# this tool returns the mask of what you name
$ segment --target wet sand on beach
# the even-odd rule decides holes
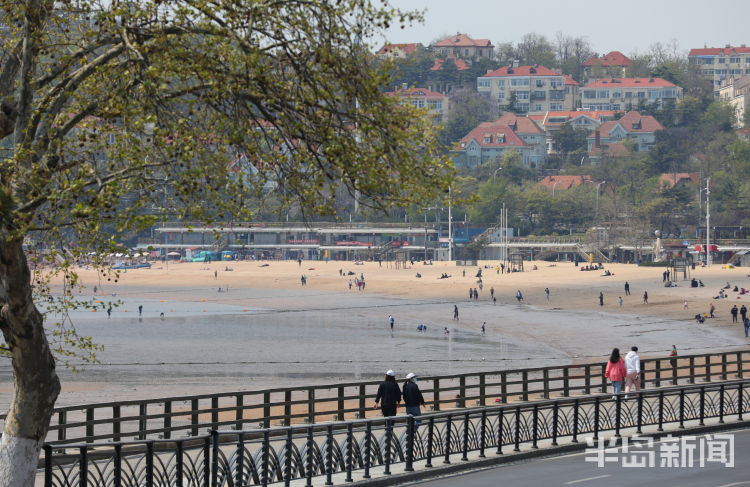
[[[612,276],[603,276],[603,271],[580,271],[571,263],[524,262],[525,272],[497,275],[494,262],[480,262],[484,282],[477,301],[469,301],[469,287],[479,289],[475,275],[478,267],[457,267],[454,263],[437,262],[397,268],[393,263],[363,263],[332,261],[245,261],[211,263],[174,263],[122,272],[117,283],[100,280],[93,270],[80,269],[80,276],[87,287],[83,294],[104,302],[115,299],[123,301],[108,320],[105,310],[70,313],[76,328],[105,346],[98,365],[89,366],[82,375],[59,368],[64,387],[58,405],[232,391],[379,378],[386,369],[430,375],[604,360],[614,345],[623,350],[638,344],[642,356],[666,356],[674,343],[682,354],[744,349],[748,343],[741,325],[731,323],[730,307],[750,301],[750,296],[729,291],[729,299],[712,300],[725,283],[750,288],[747,268],[727,269],[719,265],[689,271],[706,286],[692,289],[688,280],[676,279],[678,287],[664,288],[661,268],[605,263]],[[5,358],[0,364],[0,401],[7,404],[12,390],[10,364]],[[349,271],[365,275],[366,291],[349,290]],[[707,312],[711,301],[716,307],[716,317],[699,326],[692,316]],[[393,335],[388,328],[388,314],[396,318]],[[453,320],[453,304],[459,307],[460,321]],[[420,323],[428,324],[427,334],[415,330]],[[624,295],[624,281],[630,282],[631,296]],[[516,290],[523,292],[524,303],[516,303]],[[648,291],[650,304],[642,304],[643,291]],[[481,322],[487,321],[487,335],[481,336]],[[493,288],[497,303],[492,305],[489,288]],[[144,305],[143,317],[138,318],[138,305]],[[599,292],[604,293],[604,306],[599,306]],[[307,286],[301,286],[300,276],[306,275]],[[548,303],[543,288],[551,289]],[[452,277],[440,280],[442,272]]]

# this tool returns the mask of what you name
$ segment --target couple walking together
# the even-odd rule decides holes
[[[626,398],[631,389],[635,388],[636,392],[640,391],[641,374],[640,363],[640,359],[637,353],[638,348],[634,345],[624,359],[620,355],[619,348],[614,348],[606,367],[605,376],[612,382],[613,394],[613,400],[621,392],[623,379],[625,382],[625,388]]]
[[[417,377],[413,372],[408,374],[402,390],[397,386],[394,370],[388,370],[385,375],[385,379],[379,386],[375,400],[374,409],[380,407],[384,417],[396,416],[402,397],[406,408],[406,413],[416,417],[421,415],[420,405],[424,407],[424,399],[416,383]]]

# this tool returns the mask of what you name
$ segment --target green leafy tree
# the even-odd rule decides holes
[[[444,196],[450,179],[449,161],[435,156],[433,127],[416,112],[381,94],[382,87],[391,85],[388,62],[376,68],[363,43],[390,24],[411,21],[416,16],[362,1],[327,2],[322,0],[273,2],[145,0],[139,2],[23,0],[2,2],[1,21],[10,31],[0,39],[5,57],[0,72],[0,138],[7,150],[0,164],[0,327],[13,369],[15,388],[0,447],[0,486],[32,486],[39,453],[60,388],[53,348],[45,332],[43,311],[34,304],[52,294],[44,270],[64,275],[67,292],[79,286],[72,262],[91,251],[105,254],[130,233],[154,223],[157,217],[144,210],[163,201],[162,188],[167,187],[175,205],[169,217],[208,221],[249,216],[241,201],[262,197],[265,183],[274,183],[281,208],[295,206],[304,214],[335,215],[338,193],[358,194],[363,205],[383,210]],[[64,341],[85,347],[86,338],[58,327]],[[66,295],[52,297],[61,309],[82,305]],[[23,242],[45,249],[45,253],[26,253]],[[253,167],[232,164],[239,152]]]
[[[449,98],[449,110],[445,117],[443,130],[439,139],[447,147],[457,142],[482,122],[494,120],[497,114],[497,107],[487,96],[468,89],[463,89],[452,92]]]
[[[589,130],[576,128],[571,123],[565,123],[553,135],[553,141],[557,149],[564,158],[570,153],[578,150],[587,148],[587,138]]]

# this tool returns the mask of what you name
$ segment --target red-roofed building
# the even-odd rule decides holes
[[[554,176],[547,176],[538,182],[537,186],[543,187],[553,191],[567,190],[579,186],[588,182],[593,181],[589,175],[556,175]]]
[[[662,173],[659,179],[660,183],[660,187],[670,189],[676,185],[689,184],[700,185],[700,177],[699,173],[687,173]]]
[[[421,43],[402,43],[398,44],[386,44],[376,53],[376,57],[380,59],[405,59],[414,54],[419,47],[422,47]]]
[[[409,88],[385,93],[386,96],[398,97],[401,104],[408,104],[418,108],[427,108],[428,114],[435,123],[441,123],[443,118],[444,113],[448,111],[449,101],[448,97],[440,93],[421,88]]]
[[[614,119],[615,112],[611,111],[563,111],[547,112],[543,114],[531,114],[527,117],[533,121],[545,132],[547,149],[548,154],[557,153],[558,151],[554,144],[554,135],[564,124],[568,123],[573,127],[577,129],[585,129],[592,130],[598,127],[606,121]]]
[[[457,34],[444,39],[432,45],[433,50],[436,54],[468,59],[479,58],[492,58],[494,47],[488,39],[472,39],[466,34],[457,33]]]
[[[653,116],[647,115],[642,115],[636,111],[632,111],[625,114],[621,119],[605,122],[587,137],[588,149],[590,153],[595,149],[605,148],[611,144],[621,143],[628,138],[634,142],[634,148],[635,152],[646,152],[652,150],[655,140],[655,132],[665,129]]]
[[[510,113],[506,113],[496,121],[482,123],[464,137],[453,151],[454,164],[458,167],[467,167],[472,168],[493,160],[498,160],[506,152],[510,150],[516,150],[521,154],[523,164],[528,167],[534,167],[543,163],[546,157],[545,140],[544,132],[530,119]]]
[[[582,109],[587,110],[602,110],[625,111],[634,109],[641,103],[649,104],[656,103],[660,106],[667,102],[676,102],[682,98],[683,89],[664,79],[650,77],[652,78],[611,78],[592,81],[588,83],[581,89],[582,95]]]
[[[586,77],[591,78],[616,77],[625,77],[627,68],[631,64],[631,60],[618,51],[612,51],[601,56],[594,55],[582,63]]]
[[[451,55],[444,59],[436,58],[434,65],[430,69],[430,71],[435,71],[443,69],[446,65],[446,64],[455,66],[458,71],[470,69],[464,60]]]
[[[575,110],[578,98],[578,86],[573,79],[538,64],[537,66],[510,66],[491,71],[477,79],[477,90],[481,93],[487,93],[498,105],[502,109],[510,108],[517,113],[540,113],[551,111]],[[508,107],[512,100],[515,100],[512,107]]]
[[[734,47],[727,45],[723,48],[705,48],[691,49],[688,54],[688,58],[690,62],[700,67],[704,77],[712,81],[714,89],[715,96],[719,97],[719,90],[723,80],[731,76],[737,77],[750,74],[750,48],[743,44],[738,47]]]

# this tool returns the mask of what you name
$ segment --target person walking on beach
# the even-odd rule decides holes
[[[481,332],[484,337],[485,333],[486,322],[483,322],[481,328]]]
[[[216,280],[218,275],[218,271],[216,269],[214,273],[215,277],[215,281]]]
[[[670,358],[670,365],[674,368],[678,367],[677,366],[677,358],[676,358],[678,354],[675,345],[672,345],[672,349],[669,356]]]
[[[599,302],[600,306],[603,306],[604,302],[604,299],[603,292],[600,291],[599,298]]]
[[[112,309],[111,305],[110,305],[107,310],[108,319],[111,318]]]
[[[545,293],[547,302],[549,302],[550,298],[550,291],[548,287],[546,287],[544,291]]]
[[[613,348],[609,361],[607,363],[605,371],[605,377],[611,381],[612,385],[613,401],[616,397],[616,395],[620,394],[622,387],[622,382],[626,377],[626,368],[623,359],[621,358],[619,348]]]
[[[710,303],[709,311],[710,317],[710,318],[714,318],[714,314],[715,308],[713,304],[714,303]]]
[[[738,309],[736,305],[734,305],[730,312],[731,312],[732,317],[732,321],[733,323],[737,323]]]
[[[469,300],[471,301],[473,298],[473,288],[470,287],[469,292]]]
[[[640,391],[640,359],[637,353],[638,349],[638,346],[633,346],[626,356],[625,358],[626,376],[626,385],[625,390],[626,394],[625,399],[632,388],[635,388],[636,392]]]
[[[619,306],[622,307],[623,303],[623,299],[622,296],[619,296],[618,298],[619,302]]]
[[[389,320],[390,329],[393,330],[395,321],[394,317],[391,315],[389,315],[388,322]]]
[[[624,287],[625,292],[626,296],[629,295],[630,295],[630,286],[628,282],[626,280]]]
[[[746,318],[743,320],[745,336],[748,337],[748,332],[750,328],[750,319]]]
[[[139,317],[142,316],[142,312],[143,306],[141,305],[139,305],[138,308]]]
[[[453,319],[457,321],[459,320],[459,313],[457,305],[454,305],[453,315]]]
[[[395,381],[395,374],[393,370],[387,370],[384,381],[380,384],[375,398],[374,409],[376,409],[380,406],[383,416],[388,417],[395,416],[402,397],[401,391]]]
[[[648,295],[647,291],[644,291],[643,298],[643,304],[648,304]]]
[[[478,293],[477,288],[474,288],[473,290],[474,300],[477,301],[478,299]]]
[[[490,292],[490,300],[493,300],[494,298],[494,287],[491,287]]]
[[[523,301],[523,297],[521,291],[517,289],[516,298],[519,303]]]
[[[417,384],[417,375],[411,372],[406,376],[406,380],[403,386],[402,393],[403,400],[405,407],[406,413],[416,417],[422,416],[420,406],[425,406],[425,402],[422,394]],[[415,420],[415,426],[418,427],[422,420]]]
[[[743,304],[740,309],[739,312],[743,323],[746,321],[747,317],[747,309],[745,305]]]

